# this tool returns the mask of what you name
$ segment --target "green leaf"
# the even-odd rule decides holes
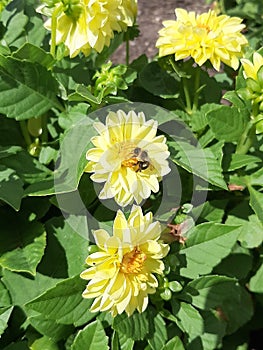
[[[44,350],[42,349],[49,350],[59,350],[59,347],[53,340],[46,336],[42,336],[44,337],[39,338],[33,342],[31,346],[30,345],[30,350]]]
[[[93,128],[93,124],[96,118],[92,119],[88,116],[87,117],[67,131],[63,139],[62,143],[60,147],[60,164],[58,168],[55,173],[55,187],[56,193],[65,193],[73,191],[77,189],[80,179],[82,175],[87,164],[86,155],[87,150],[91,147],[90,139],[98,132]]]
[[[235,154],[235,153],[230,155],[230,159],[229,163],[226,168],[227,168],[227,171],[231,171],[245,167],[248,165],[258,163],[256,162],[261,162],[261,160],[260,158],[255,156],[249,155]]]
[[[259,247],[263,240],[263,227],[262,223],[258,218],[252,211],[249,206],[247,201],[244,201],[229,212],[229,214],[225,223],[228,225],[240,225],[240,235],[238,239],[244,248],[252,248]]]
[[[8,45],[10,45],[23,33],[25,25],[26,25],[28,21],[28,17],[23,13],[21,12],[17,12],[19,13],[15,13],[11,18],[9,18],[7,30],[4,36],[4,40],[6,41]]]
[[[0,159],[3,158],[8,157],[12,155],[16,154],[23,149],[20,148],[22,147],[16,146],[4,147],[0,146]],[[2,139],[1,140],[2,142]]]
[[[88,311],[93,300],[84,299],[81,295],[85,288],[86,282],[81,280],[79,276],[77,276],[72,278],[66,279],[58,283],[57,285],[35,299],[29,302],[25,307],[32,309],[41,313],[49,319],[56,320],[56,322],[63,324],[74,324],[76,327],[86,323],[96,316],[93,314]]]
[[[263,193],[260,192],[255,190],[252,186],[249,185],[248,188],[250,195],[250,201],[249,203],[252,209],[253,209],[261,223],[263,222]]]
[[[83,237],[82,237],[81,233],[76,232],[71,225],[69,220],[64,221],[62,218],[55,218],[55,217],[46,223],[46,225],[48,234],[51,235],[52,233],[57,240],[63,249],[66,256],[68,275],[71,277],[76,275],[82,272],[83,268],[88,252],[89,241]],[[57,259],[56,254],[54,254],[55,261]],[[85,232],[86,236],[89,233]],[[82,231],[80,228],[80,232]]]
[[[259,170],[253,173],[249,176],[247,176],[249,182],[252,186],[256,185],[257,186],[262,186],[263,180],[263,168],[262,166]]]
[[[103,95],[101,93],[98,97],[93,95],[87,87],[83,85],[78,85],[76,89],[76,92],[73,93],[68,96],[69,101],[77,101],[86,102],[97,105],[101,104]]]
[[[50,338],[55,342],[59,341],[59,340],[67,338],[74,330],[74,326],[68,325],[62,325],[57,323],[56,321],[48,319],[42,315],[38,316],[29,316],[28,320],[33,327],[41,334],[46,336]]]
[[[101,323],[99,320],[97,320],[87,325],[83,330],[79,331],[71,347],[72,350],[98,350],[96,349],[104,350],[108,350],[109,348],[108,343],[108,339]]]
[[[208,122],[216,138],[223,141],[229,142],[238,141],[244,130],[246,125],[249,120],[249,112],[245,109],[240,109],[236,107],[231,107],[223,105],[207,113]]]
[[[156,349],[162,349],[162,348],[167,342],[168,337],[167,335],[166,324],[161,315],[157,314],[154,318],[153,323],[154,327],[154,331],[152,333],[151,331],[151,336],[147,339],[148,343],[151,347],[151,349],[155,350]]]
[[[36,273],[36,269],[43,255],[46,244],[46,234],[43,226],[39,223],[34,221],[32,222],[28,222],[22,217],[17,217],[12,213],[5,211],[0,213],[5,216],[3,221],[2,219],[0,230],[0,266],[9,270],[19,272],[26,272],[34,276]]]
[[[62,109],[61,105],[58,101],[56,94],[58,93],[58,85],[56,80],[52,76],[50,72],[44,67],[39,64],[23,61],[10,57],[5,57],[0,55],[0,113],[6,114],[10,118],[14,118],[17,120],[22,120],[43,115],[45,113],[52,108]]]
[[[147,310],[141,314],[137,312],[133,313],[129,318],[125,313],[118,315],[114,318],[112,327],[118,332],[119,332],[125,335],[126,337],[131,338],[134,340],[141,340],[145,338],[149,332],[150,328],[150,323],[149,325],[150,319],[150,315],[148,310]]]
[[[179,96],[178,88],[179,86],[179,81],[175,79],[172,75],[170,75],[164,70],[160,66],[157,62],[151,62],[143,68],[139,75],[139,80],[144,89],[156,96],[159,96],[163,98],[174,98]]]
[[[249,250],[243,247],[238,244],[236,244],[232,250],[231,254],[226,257],[214,268],[213,273],[230,277],[233,277],[239,280],[245,279],[250,272],[252,267],[253,258]]]
[[[133,339],[127,337],[123,334],[122,333],[118,333],[114,331],[112,339],[112,350],[133,350],[134,348],[134,343],[135,343]]]
[[[181,275],[189,278],[195,278],[201,275],[206,274],[211,272],[214,266],[215,266],[225,257],[230,253],[232,248],[236,241],[240,232],[240,228],[235,226],[231,226],[210,222],[199,225],[193,228],[189,233],[185,248],[181,249],[179,253],[183,262],[184,266],[181,267],[180,272]]]
[[[11,307],[0,308],[0,339],[1,337],[1,333],[2,335],[4,331],[7,327],[9,325],[7,324],[13,309],[13,306]]]
[[[15,155],[11,155],[1,160],[1,163],[7,167],[14,170],[21,179],[25,182],[29,183],[33,183],[38,182],[45,179],[52,174],[52,171],[39,162],[38,160],[29,155],[29,153],[24,150],[22,150]]]
[[[250,295],[243,287],[239,285],[235,279],[230,278],[223,276],[218,276],[215,275],[211,276],[207,276],[201,277],[193,281],[189,282],[184,291],[188,295],[187,300],[190,296],[191,304],[203,310],[208,310],[213,309],[217,310],[219,317],[226,320],[227,324],[227,333],[230,334],[234,332],[248,321],[249,321],[253,314],[253,304]]]
[[[33,45],[33,44],[27,42],[16,51],[12,53],[12,57],[13,57],[19,60],[26,60],[35,63],[37,63],[48,69],[52,67],[55,62],[55,60],[52,55],[41,48]]]
[[[174,337],[168,341],[164,347],[163,346],[162,350],[185,350],[185,349],[182,342],[178,336],[176,336]]]
[[[18,177],[14,171],[14,170],[8,168],[2,165],[0,165],[0,199],[7,203],[8,204],[13,208],[16,210],[19,210],[24,191],[23,188],[23,184],[22,180]]]
[[[86,117],[89,106],[87,103],[78,103],[78,104],[71,107],[71,106],[64,112],[60,113],[59,116],[58,122],[61,127],[66,130],[72,127],[77,124],[84,118]]]
[[[33,277],[31,276],[27,276],[9,271],[4,269],[3,272],[3,281],[7,288],[10,294],[12,301],[13,305],[18,305],[24,308],[24,304],[28,302],[56,284],[59,280],[48,276],[38,273]]]
[[[255,293],[263,293],[263,266],[261,262],[261,265],[254,276],[250,279],[249,284],[249,290]]]
[[[222,174],[222,169],[220,163],[212,151],[208,148],[202,149],[194,146],[185,142],[177,141],[179,142],[169,142],[169,146],[174,149],[177,153],[173,156],[171,155],[172,160],[178,165],[186,170],[191,173],[200,177],[211,184],[224,189],[227,189],[227,187]]]
[[[187,303],[181,301],[179,310],[173,311],[173,312],[178,320],[178,326],[185,332],[186,332],[189,338],[189,341],[193,340],[195,337],[200,336],[203,334],[204,330],[204,324],[203,319],[199,312],[191,305]]]
[[[1,281],[0,279],[0,307],[4,307],[12,305],[11,304],[11,302],[10,297],[8,291],[5,286]]]

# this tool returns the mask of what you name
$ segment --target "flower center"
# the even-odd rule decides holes
[[[211,29],[208,25],[201,23],[200,22],[197,26],[198,28],[205,29],[208,34],[211,30]]]
[[[137,247],[136,247],[130,252],[125,254],[123,257],[121,264],[120,271],[127,274],[132,274],[139,273],[142,269],[144,262],[147,258],[145,253],[144,253]]]

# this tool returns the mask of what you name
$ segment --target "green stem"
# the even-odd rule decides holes
[[[184,95],[185,95],[186,107],[186,111],[189,115],[190,114],[192,113],[192,109],[191,100],[188,87],[188,81],[187,79],[183,77],[182,79]]]
[[[253,144],[256,132],[256,128],[255,124],[251,121],[247,124],[246,128],[241,136],[236,148],[236,154],[246,154],[250,148]]]
[[[130,48],[129,42],[129,38],[127,36],[126,43],[126,64],[128,67],[129,63]]]
[[[42,143],[46,143],[48,141],[48,137],[47,122],[47,115],[43,115],[41,118],[42,135],[41,136]]]
[[[20,125],[21,131],[22,133],[27,146],[30,146],[32,142],[27,126],[26,121],[22,120],[21,122],[20,120]]]
[[[63,5],[62,5],[57,8],[56,8],[52,14],[51,21],[51,44],[50,51],[51,55],[55,58],[56,50],[56,38],[57,22],[57,18],[61,10]]]
[[[198,108],[199,99],[200,89],[199,91],[200,85],[200,71],[199,67],[196,67],[195,74],[194,91],[195,91],[193,103],[193,110],[197,110]]]

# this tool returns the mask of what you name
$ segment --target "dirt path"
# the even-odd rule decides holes
[[[210,7],[205,4],[205,0],[163,0],[165,1],[157,0],[138,0],[138,14],[137,21],[140,31],[140,36],[130,43],[130,60],[132,60],[144,53],[149,57],[153,57],[158,52],[155,46],[156,41],[158,37],[158,32],[162,27],[162,21],[170,19],[175,19],[174,9],[180,7],[189,10],[193,10],[199,13],[204,12]],[[114,63],[125,63],[125,52],[124,45],[122,45],[111,58]]]

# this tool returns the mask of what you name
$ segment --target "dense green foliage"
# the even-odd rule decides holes
[[[14,0],[0,14],[0,223],[0,348],[7,350],[109,349],[118,350],[138,349],[167,350],[251,349],[256,332],[263,328],[263,270],[262,266],[263,214],[263,171],[262,167],[263,138],[260,129],[263,117],[258,118],[257,134],[251,118],[252,104],[245,93],[246,82],[241,68],[236,72],[227,67],[221,72],[212,72],[208,65],[205,70],[194,66],[192,60],[175,62],[171,57],[150,60],[144,54],[128,65],[111,65],[108,61],[111,55],[127,36],[133,36],[137,29],[130,28],[125,38],[123,34],[116,35],[109,48],[105,48],[101,54],[92,53],[88,58],[80,55],[73,59],[63,56],[58,49],[56,59],[49,52],[49,34],[43,26],[43,18],[35,12],[36,2],[32,0]],[[170,252],[165,261],[165,278],[160,278],[158,292],[151,296],[148,308],[141,314],[136,312],[130,318],[124,313],[114,318],[108,313],[90,313],[89,308],[92,301],[81,298],[86,283],[78,277],[85,267],[85,260],[92,247],[89,240],[91,230],[100,227],[110,230],[118,205],[111,207],[98,200],[96,188],[84,170],[87,162],[85,158],[86,151],[92,147],[90,140],[96,133],[92,125],[109,111],[119,109],[145,111],[146,118],[153,118],[158,121],[160,133],[166,133],[170,154],[171,173],[163,182],[161,192],[153,195],[142,205],[145,212],[152,211],[156,220],[160,220],[168,237],[171,229],[166,223],[180,227],[179,238],[170,244]],[[251,11],[242,8],[243,0],[224,10],[240,16],[246,15],[248,39],[252,42],[246,57],[251,57],[254,48],[260,49],[262,18],[252,11],[254,1],[245,2]],[[200,74],[200,84],[196,86],[197,74]],[[182,229],[181,223],[186,223],[187,230]]]

